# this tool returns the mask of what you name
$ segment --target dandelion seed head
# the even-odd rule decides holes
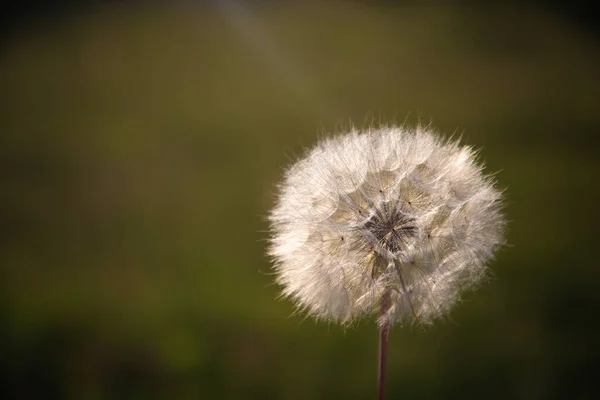
[[[458,300],[462,290],[476,285],[486,277],[486,267],[498,246],[503,244],[505,221],[501,211],[502,193],[495,188],[493,179],[483,174],[483,166],[477,163],[474,150],[455,141],[441,139],[428,128],[385,127],[362,132],[356,131],[323,140],[286,171],[277,203],[269,216],[271,231],[269,253],[273,258],[277,282],[283,287],[283,295],[294,300],[298,307],[314,317],[346,324],[364,317],[376,316],[380,324],[431,323],[435,318],[446,314]],[[386,308],[381,312],[382,296],[387,296]]]

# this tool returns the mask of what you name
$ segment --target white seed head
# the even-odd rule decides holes
[[[272,234],[269,251],[274,260],[277,282],[283,286],[283,295],[292,298],[299,308],[318,318],[347,323],[369,315],[377,316],[380,324],[431,323],[434,318],[443,315],[457,302],[461,290],[479,283],[486,275],[486,266],[496,248],[503,243],[505,221],[501,211],[501,194],[494,186],[494,181],[482,174],[482,166],[477,164],[474,149],[436,137],[432,131],[419,127],[413,130],[396,127],[388,127],[361,132],[353,131],[345,135],[324,140],[288,169],[280,189],[279,200],[269,216]]]

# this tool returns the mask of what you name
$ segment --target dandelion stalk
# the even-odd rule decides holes
[[[389,337],[389,325],[387,323],[380,327],[379,352],[379,359],[378,382],[378,400],[386,400],[386,390],[387,368],[388,341]]]
[[[385,400],[386,398],[387,363],[388,353],[389,332],[390,328],[389,323],[386,319],[380,326],[379,338],[378,377],[378,400]],[[384,317],[389,307],[389,293],[383,293],[381,301],[381,316]]]

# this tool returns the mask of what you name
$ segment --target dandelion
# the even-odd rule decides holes
[[[283,288],[283,295],[294,300],[298,308],[319,319],[348,324],[364,317],[376,317],[381,330],[380,353],[380,397],[384,386],[388,332],[391,325],[428,324],[446,314],[458,300],[462,290],[477,285],[486,277],[486,266],[503,240],[505,221],[501,211],[502,194],[494,187],[493,179],[484,175],[474,150],[455,141],[442,139],[428,128],[385,127],[364,132],[353,131],[345,135],[324,140],[287,170],[276,205],[269,216],[272,234],[269,251],[274,260],[277,281]]]

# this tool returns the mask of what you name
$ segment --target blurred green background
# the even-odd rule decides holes
[[[597,137],[600,125],[600,54],[597,31],[551,7],[398,6],[395,2],[254,2],[164,3],[110,2],[35,14],[4,26],[0,50],[0,393],[5,398],[123,399],[254,398],[317,399],[376,397],[377,329],[371,320],[346,329],[293,315],[293,304],[278,298],[265,249],[268,227],[265,221],[284,168],[325,133],[382,122],[433,123],[441,132],[462,134],[464,142],[480,148],[489,171],[498,171],[499,186],[507,188],[508,247],[499,253],[490,283],[467,295],[447,320],[427,328],[394,328],[390,337],[389,398],[595,399],[599,388],[593,367],[600,367],[600,270],[597,257],[599,212]]]

